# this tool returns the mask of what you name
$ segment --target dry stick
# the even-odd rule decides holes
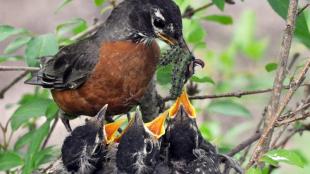
[[[57,117],[55,117],[54,121],[50,130],[43,144],[42,145],[41,149],[44,149],[46,146],[51,136],[51,135],[53,132],[58,122],[59,118]]]
[[[234,148],[228,153],[226,154],[229,156],[233,156],[244,149],[252,144],[260,138],[261,134],[262,133],[256,133],[246,140],[238,145]]]
[[[296,89],[289,91],[287,96],[284,101],[286,104],[284,105],[282,104],[279,109],[279,104],[281,96],[281,92],[283,87],[283,83],[286,76],[287,68],[287,64],[293,36],[295,25],[298,4],[298,0],[291,0],[289,5],[288,14],[286,25],[286,29],[285,29],[280,50],[280,66],[277,72],[274,82],[274,87],[271,102],[268,107],[268,113],[266,118],[266,122],[263,134],[254,150],[254,152],[249,163],[247,167],[248,168],[254,164],[252,163],[258,162],[260,156],[268,150],[269,144],[271,139],[273,127],[277,119],[280,115]],[[303,80],[298,78],[298,82],[301,82]],[[308,66],[306,66],[306,71],[308,70]]]
[[[298,77],[293,80],[292,83],[291,87],[288,92],[284,98],[283,102],[280,105],[276,113],[272,118],[270,122],[269,122],[267,126],[264,130],[262,135],[254,151],[254,153],[250,162],[250,165],[252,165],[251,162],[257,162],[258,158],[261,156],[257,155],[260,153],[261,149],[261,147],[264,143],[268,137],[267,137],[269,134],[273,129],[279,117],[291,99],[296,90],[298,89],[305,78],[305,76],[308,71],[310,67],[310,57],[308,61],[301,72]]]
[[[307,4],[299,10],[297,15],[299,16],[304,10],[310,6],[310,3]]]
[[[263,93],[272,92],[273,90],[273,88],[269,88],[267,89],[258,90],[246,91],[239,91],[226,93],[222,94],[212,95],[194,96],[189,97],[190,100],[196,100],[213,99],[217,98],[234,97],[241,98],[243,96],[259,94]],[[175,98],[171,97],[167,97],[162,100],[165,102],[169,102],[167,101],[175,100]],[[291,86],[287,85],[282,88],[284,89],[290,89],[290,87]],[[308,84],[303,84],[300,86],[306,86],[310,84]]]
[[[14,66],[0,66],[0,71],[20,71],[35,72],[37,71],[41,68],[35,67],[30,67]]]
[[[212,6],[213,5],[212,1],[211,3],[206,3],[208,4],[203,5],[200,7],[196,9],[193,9],[189,6],[182,16],[182,18],[190,18],[196,13],[203,10],[208,8]]]
[[[27,71],[25,72],[24,72],[14,79],[12,82],[2,89],[1,88],[0,95],[0,99],[4,98],[4,94],[13,86],[25,77],[28,73]]]

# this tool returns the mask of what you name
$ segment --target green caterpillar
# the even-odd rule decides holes
[[[171,86],[170,93],[171,97],[175,98],[179,97],[182,92],[183,88],[184,85],[187,79],[186,78],[186,74],[188,67],[188,66],[193,59],[193,58],[192,54],[177,46],[175,46],[170,49],[166,51],[162,54],[159,62],[159,66],[165,66],[171,64],[172,66],[171,82]]]

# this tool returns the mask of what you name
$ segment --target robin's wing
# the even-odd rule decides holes
[[[26,81],[27,84],[39,85],[45,88],[60,89],[73,89],[77,88],[84,83],[94,68],[98,60],[99,56],[99,44],[91,37],[84,40],[78,42],[74,44],[64,47],[53,57],[45,57],[41,59],[41,69],[37,72],[33,73],[31,79]]]

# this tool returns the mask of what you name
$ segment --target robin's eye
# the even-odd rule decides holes
[[[154,19],[153,23],[155,27],[160,28],[164,28],[165,26],[165,21],[160,18],[159,19],[158,17]]]
[[[153,143],[149,140],[146,139],[145,142],[145,149],[147,154],[148,152],[148,154],[152,152],[153,148]]]

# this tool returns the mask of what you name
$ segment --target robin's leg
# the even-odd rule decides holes
[[[60,109],[58,113],[59,118],[60,118],[63,123],[65,127],[68,132],[72,132],[72,130],[69,122],[69,118],[73,116],[71,116],[69,115]]]

